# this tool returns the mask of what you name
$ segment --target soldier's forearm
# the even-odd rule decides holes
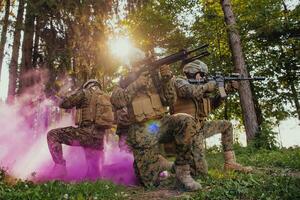
[[[166,99],[168,104],[171,105],[172,105],[176,102],[177,98],[177,95],[176,90],[174,85],[174,81],[170,80],[166,82],[163,85],[163,89],[164,95]]]

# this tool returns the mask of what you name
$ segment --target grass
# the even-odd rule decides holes
[[[31,182],[18,182],[15,184],[8,184],[5,180],[3,170],[0,174],[0,199],[6,200],[41,199],[61,199],[88,200],[99,199],[194,199],[250,199],[300,199],[300,148],[283,149],[270,151],[264,150],[254,150],[250,148],[235,147],[237,159],[241,164],[254,166],[259,169],[250,174],[245,174],[233,172],[223,172],[223,157],[218,148],[213,148],[208,150],[207,157],[209,168],[209,175],[198,180],[204,188],[200,191],[195,193],[180,193],[180,195],[171,194],[168,198],[160,194],[158,189],[145,190],[141,187],[133,188],[117,185],[107,181],[85,182],[74,184],[55,181],[41,184],[34,184]],[[152,197],[146,195],[151,193]],[[293,175],[289,172],[295,172]],[[159,193],[155,195],[152,193]]]
[[[35,184],[31,182],[26,182],[20,181],[12,185],[6,183],[3,178],[0,182],[0,200],[22,200],[26,199],[39,200],[54,200],[60,199],[81,200],[90,199],[88,200],[106,199],[110,199],[114,200],[123,199],[126,197],[126,188],[122,186],[117,186],[110,182],[105,181],[89,182],[84,182],[75,184],[65,183],[57,181],[53,181],[41,184]],[[4,175],[2,172],[2,178]]]

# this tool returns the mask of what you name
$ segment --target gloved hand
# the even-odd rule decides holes
[[[209,81],[208,83],[204,84],[204,91],[207,92],[213,92],[216,88],[216,82],[214,81]]]
[[[164,65],[160,67],[160,73],[163,79],[166,80],[170,80],[172,77],[172,71],[171,71],[169,66],[168,65]]]
[[[227,83],[225,87],[225,89],[227,92],[231,92],[235,90],[238,90],[239,89],[239,85],[240,85],[238,81],[232,81],[228,83]]]

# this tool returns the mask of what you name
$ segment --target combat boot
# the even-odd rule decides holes
[[[194,191],[199,190],[202,188],[201,185],[192,178],[190,172],[190,166],[188,165],[175,165],[175,169],[177,181],[181,187],[188,191]]]
[[[56,180],[62,180],[66,177],[67,173],[66,165],[64,164],[55,164],[53,168],[52,169],[51,173],[50,178]]]
[[[234,151],[227,151],[225,152],[224,153],[224,159],[225,161],[224,166],[224,170],[229,170],[238,171],[242,172],[247,173],[251,172],[253,170],[252,167],[248,166],[243,166],[240,164],[236,162],[235,154]]]

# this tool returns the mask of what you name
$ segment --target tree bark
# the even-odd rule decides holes
[[[7,102],[10,103],[12,103],[14,99],[16,92],[16,85],[18,76],[17,75],[18,61],[19,57],[19,53],[20,43],[21,33],[23,22],[24,4],[24,0],[19,0],[19,4],[18,9],[16,22],[15,27],[13,44],[12,49],[12,54],[11,61],[9,67],[9,78],[8,97]]]
[[[225,18],[225,22],[228,28],[227,28],[229,40],[230,47],[232,54],[235,72],[237,72],[246,77],[249,75],[245,66],[245,62],[242,49],[239,32],[238,31],[236,22],[231,5],[230,0],[221,0],[221,4],[224,14]],[[254,106],[253,99],[249,83],[248,81],[241,81],[240,84],[239,93],[240,101],[242,109],[244,123],[246,131],[247,143],[254,139],[258,131],[258,124]]]
[[[8,26],[8,21],[10,9],[10,0],[6,0],[5,9],[5,14],[3,19],[3,23],[1,36],[0,47],[0,80],[1,82],[1,77],[2,67],[4,56],[4,50],[6,42],[6,37]]]
[[[22,57],[20,79],[20,88],[19,93],[22,93],[28,87],[32,86],[33,82],[33,79],[28,72],[33,69],[32,60],[33,41],[34,31],[34,25],[35,17],[33,7],[33,1],[28,1],[26,8],[25,24],[24,31],[24,37],[22,45]]]
[[[37,67],[39,55],[39,48],[40,32],[40,22],[39,17],[36,18],[35,33],[35,37],[33,49],[33,54],[32,61],[33,59],[32,63],[33,67]]]

